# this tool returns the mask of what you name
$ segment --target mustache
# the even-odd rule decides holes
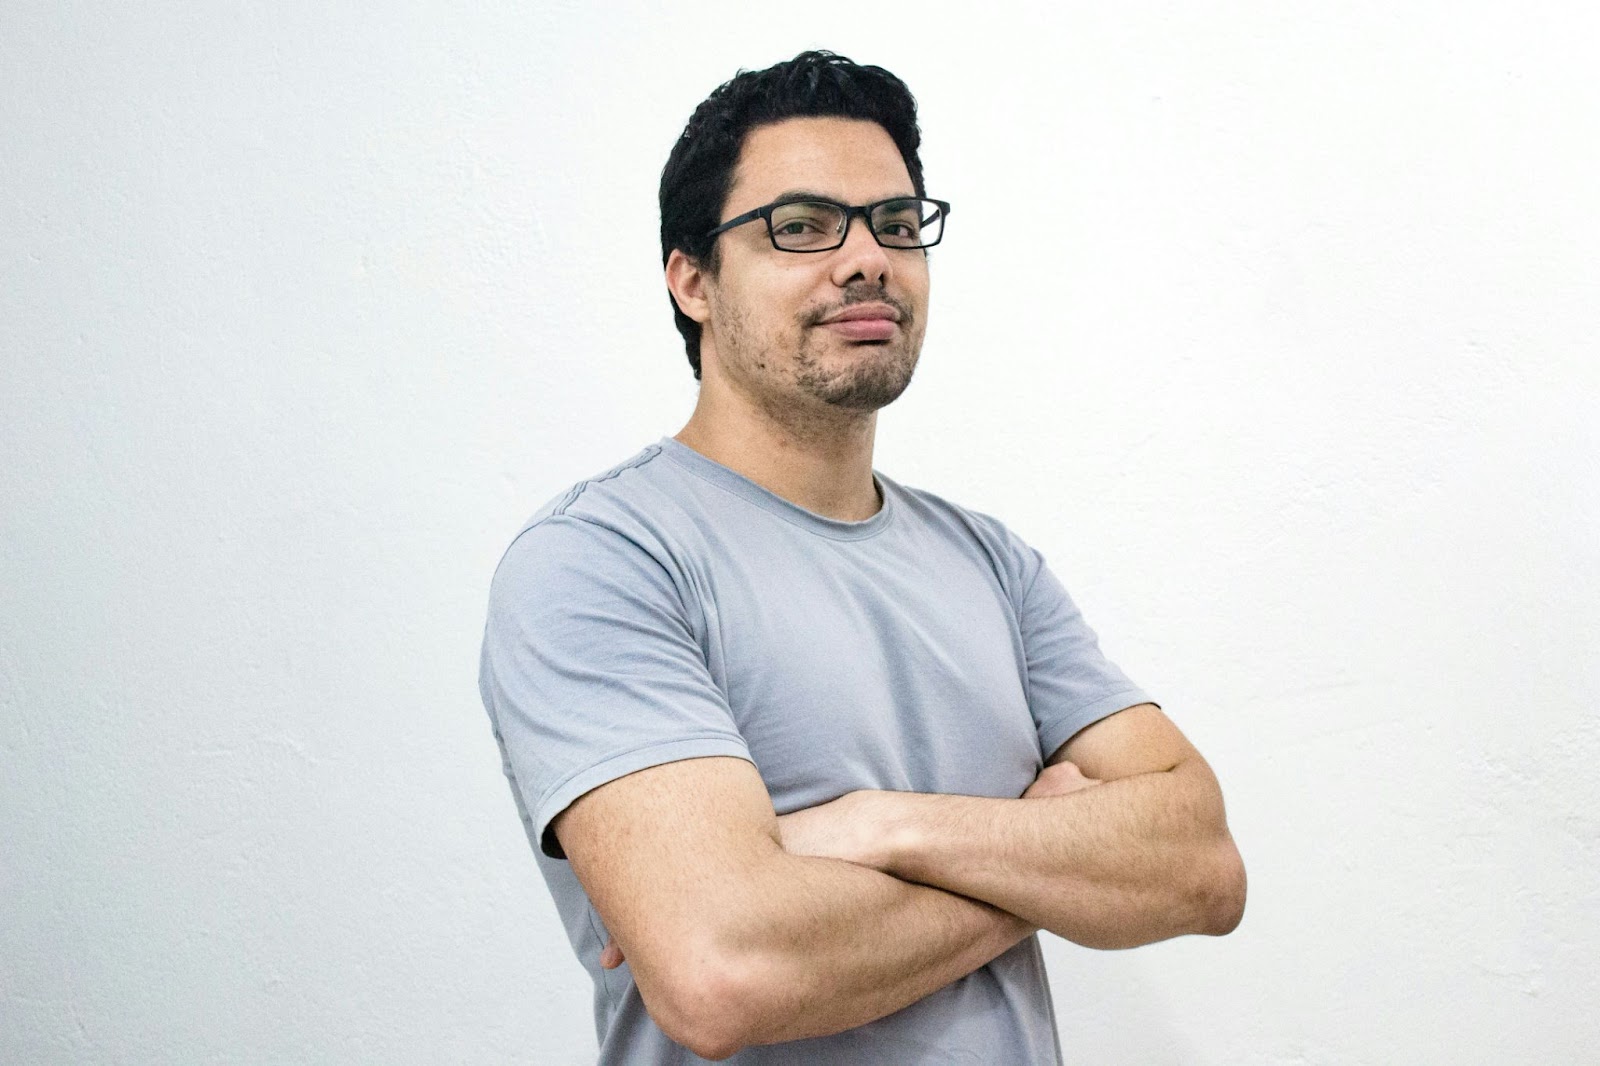
[[[910,308],[903,302],[890,296],[882,285],[860,284],[846,286],[842,300],[835,304],[807,311],[800,318],[804,326],[816,326],[850,306],[866,303],[882,303],[891,306],[898,312],[902,326],[908,326],[914,318]]]

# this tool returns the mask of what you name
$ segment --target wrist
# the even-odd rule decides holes
[[[874,801],[874,852],[870,859],[873,867],[881,872],[910,881],[916,881],[914,874],[922,835],[917,814],[918,802],[928,798],[919,794],[886,791],[873,793]]]

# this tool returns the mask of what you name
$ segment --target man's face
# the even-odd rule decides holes
[[[895,400],[911,380],[925,331],[929,278],[925,251],[880,247],[861,216],[853,218],[843,246],[821,253],[793,253],[774,249],[765,222],[757,220],[719,235],[719,270],[705,282],[709,316],[702,340],[702,354],[735,389],[775,413],[809,407],[873,411]],[[754,129],[746,137],[722,217],[726,219],[799,193],[855,206],[915,193],[905,164],[888,133],[876,123],[836,118],[796,118]]]

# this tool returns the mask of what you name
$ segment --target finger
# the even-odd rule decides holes
[[[602,968],[608,970],[617,968],[625,961],[623,953],[613,940],[609,940],[600,954],[600,964]]]
[[[1023,798],[1042,798],[1066,795],[1104,783],[1099,779],[1089,778],[1074,764],[1066,761],[1046,768],[1041,772],[1034,782],[1023,794]]]

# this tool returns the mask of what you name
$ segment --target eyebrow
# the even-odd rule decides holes
[[[834,196],[808,189],[798,188],[785,191],[773,199],[772,203],[788,203],[802,201],[820,200],[832,203],[844,203],[844,201]],[[906,193],[877,198],[868,202],[880,202],[899,199],[915,199],[915,193]]]
[[[781,193],[775,197],[773,202],[787,202],[809,200],[824,200],[834,202],[838,202],[834,197],[813,190],[803,189],[792,189]]]

